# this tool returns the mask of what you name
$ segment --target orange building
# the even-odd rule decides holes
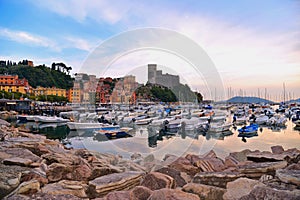
[[[18,75],[0,75],[0,90],[2,90],[8,92],[19,92],[23,94],[30,93],[30,90],[31,88],[26,78],[20,79],[19,80]]]

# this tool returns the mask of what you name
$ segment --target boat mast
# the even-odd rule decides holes
[[[283,85],[284,95],[284,100],[283,102],[285,105],[286,97],[285,94],[286,96],[285,92],[286,94],[285,87],[285,83],[283,81]]]

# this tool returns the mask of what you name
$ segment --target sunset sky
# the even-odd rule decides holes
[[[225,94],[231,86],[234,95],[240,94],[240,90],[248,96],[258,96],[258,91],[262,92],[259,96],[264,97],[265,89],[272,100],[281,100],[283,88],[285,82],[288,98],[300,98],[300,3],[296,0],[263,0],[221,1],[216,0],[208,1],[189,0],[183,1],[166,0],[168,1],[102,0],[0,0],[0,60],[10,60],[17,61],[25,59],[33,60],[35,65],[44,64],[50,66],[52,62],[63,62],[73,67],[73,73],[80,72],[85,72],[93,73],[84,64],[86,60],[96,48],[104,42],[118,35],[131,30],[150,27],[160,28],[174,31],[184,35],[199,45],[211,60],[216,68],[223,82]],[[140,68],[150,62],[165,66],[167,72],[180,74],[182,80],[187,83],[195,90],[203,91],[204,95],[212,99],[211,91],[205,91],[202,81],[198,81],[199,76],[192,77],[193,71],[189,71],[188,63],[179,58],[167,52],[159,53],[148,50],[131,53],[123,56],[113,63],[105,75],[112,76],[131,74],[138,74],[142,72]]]

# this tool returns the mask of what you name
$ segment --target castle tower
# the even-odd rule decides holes
[[[156,79],[157,65],[155,64],[148,64],[148,82],[154,84],[156,83]]]

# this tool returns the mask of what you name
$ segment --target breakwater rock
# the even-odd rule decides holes
[[[0,199],[101,199],[105,200],[120,199],[199,199],[203,200],[210,199],[261,199],[266,196],[270,199],[300,199],[300,151],[296,149],[285,150],[280,146],[271,147],[270,152],[266,152],[246,150],[230,153],[224,160],[220,158],[212,150],[204,155],[187,154],[180,157],[168,154],[163,160],[158,160],[152,155],[144,157],[137,152],[130,159],[123,159],[120,155],[105,154],[97,152],[92,152],[85,149],[68,149],[58,141],[49,140],[44,136],[23,132],[4,123],[0,128]]]

